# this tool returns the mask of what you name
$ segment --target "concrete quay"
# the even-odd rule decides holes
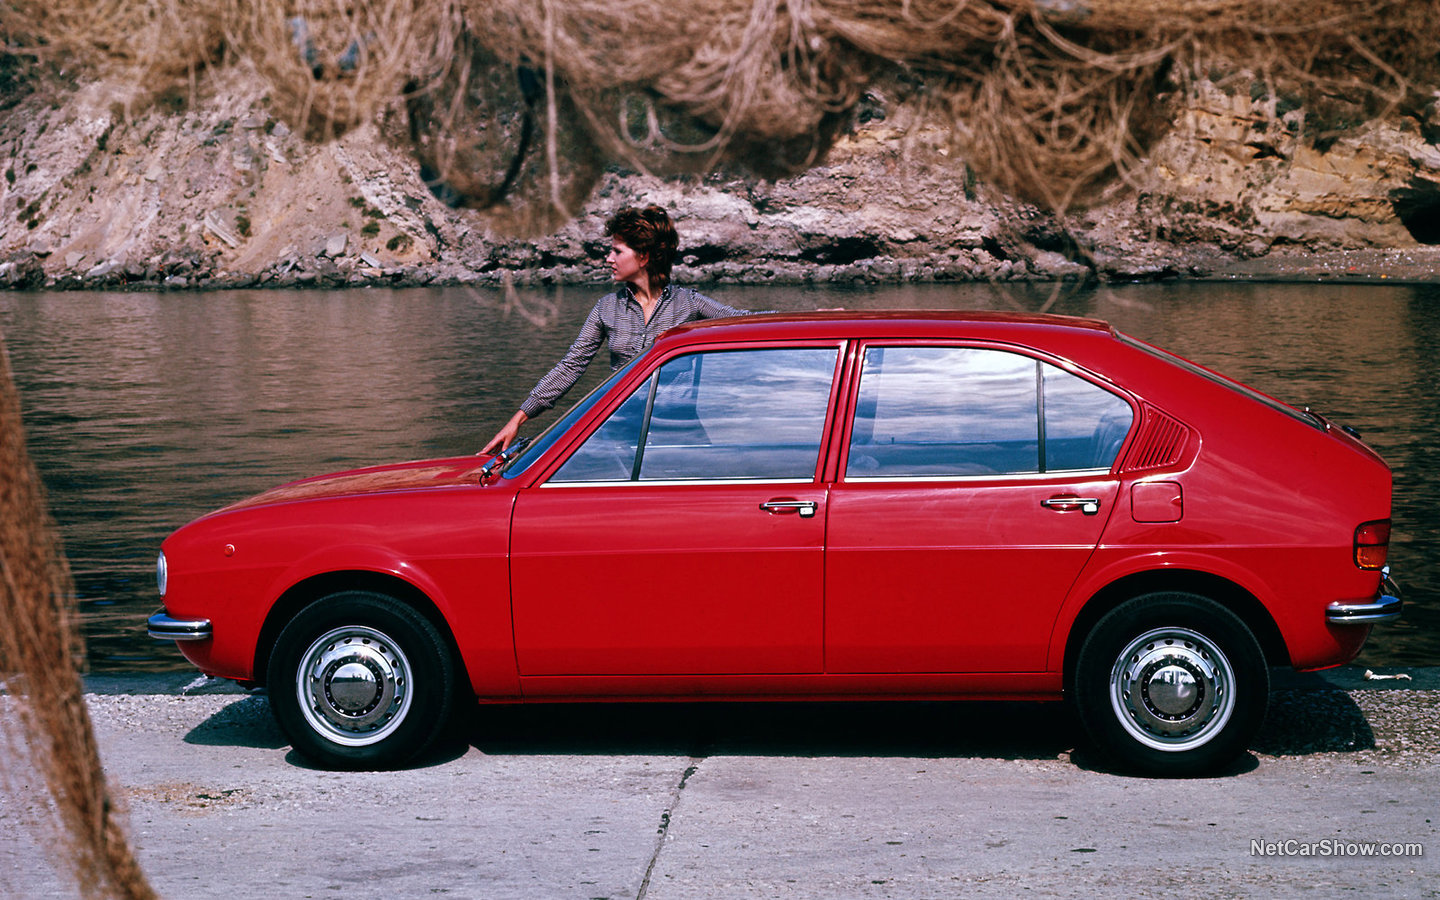
[[[465,732],[413,768],[395,772],[337,773],[316,770],[290,749],[272,721],[265,696],[185,675],[91,677],[87,695],[111,786],[127,810],[130,833],[151,884],[166,898],[404,898],[428,896],[495,899],[879,898],[1165,896],[1440,897],[1440,669],[1343,670],[1304,676],[1277,672],[1270,717],[1243,762],[1219,776],[1178,781],[1115,774],[1087,751],[1079,726],[1062,706],[1025,703],[871,703],[607,705],[482,708],[466,718]],[[79,897],[75,881],[50,865],[44,832],[27,827],[39,804],[0,793],[0,894],[17,898]],[[11,772],[10,783],[23,790],[26,772]]]

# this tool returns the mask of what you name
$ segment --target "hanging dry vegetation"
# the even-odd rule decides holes
[[[29,768],[40,772],[48,799],[36,807],[52,814],[58,841],[50,842],[73,873],[84,897],[149,898],[154,896],[135,859],[113,808],[84,700],[79,670],[81,649],[75,626],[70,574],[46,508],[39,476],[28,458],[20,422],[20,406],[3,344],[0,338],[0,623],[0,698],[7,706],[1,722],[0,781],[12,796],[33,789],[19,773]]]
[[[428,179],[455,204],[496,211],[515,225],[551,228],[579,207],[608,163],[664,173],[736,169],[768,177],[794,173],[816,162],[845,127],[864,93],[878,85],[904,85],[927,123],[946,128],[965,163],[1007,191],[1060,210],[1092,197],[1098,187],[1135,177],[1149,146],[1172,126],[1177,105],[1199,79],[1231,80],[1236,91],[1260,86],[1285,107],[1304,106],[1313,138],[1404,104],[1428,100],[1436,85],[1435,39],[1440,36],[1440,0],[1398,0],[1357,5],[1344,0],[684,0],[103,0],[13,0],[0,14],[12,50],[66,56],[98,67],[121,66],[155,92],[188,81],[207,66],[246,65],[265,78],[277,111],[313,139],[326,139],[391,108],[407,109],[414,152]]]

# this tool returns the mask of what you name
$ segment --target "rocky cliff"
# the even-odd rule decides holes
[[[776,180],[718,174],[669,180],[612,168],[571,222],[538,238],[507,235],[483,212],[452,208],[423,180],[414,155],[397,139],[405,112],[395,111],[328,143],[306,141],[273,115],[259,81],[237,68],[202,75],[189,96],[169,95],[136,110],[118,85],[101,81],[10,96],[0,118],[0,284],[12,287],[203,288],[318,285],[579,282],[602,280],[600,222],[618,205],[655,201],[673,211],[682,231],[681,280],[767,282],[1115,279],[1290,273],[1313,275],[1385,272],[1428,278],[1440,239],[1440,121],[1435,107],[1360,124],[1322,142],[1306,138],[1304,110],[1283,111],[1262,91],[1238,92],[1201,84],[1182,121],[1150,149],[1139,184],[1116,183],[1098,205],[1061,217],[1010,198],[979,180],[943,139],[921,128],[903,103],[874,94],[824,158],[798,176]]]

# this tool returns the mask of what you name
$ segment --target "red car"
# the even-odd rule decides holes
[[[330,767],[397,766],[430,745],[461,701],[940,698],[1072,699],[1093,742],[1125,768],[1174,775],[1210,770],[1242,755],[1266,712],[1270,665],[1312,670],[1351,661],[1375,624],[1397,618],[1401,603],[1386,574],[1392,477],[1386,464],[1351,432],[1120,333],[1100,321],[1020,314],[892,312],[756,316],[677,327],[538,435],[496,456],[410,462],[312,478],[283,486],[191,522],[165,540],[159,571],[164,608],[148,625],[206,673],[267,687],[276,717],[297,750]]]

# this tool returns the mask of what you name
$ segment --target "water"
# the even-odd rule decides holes
[[[288,479],[378,462],[475,452],[511,414],[531,386],[566,349],[600,290],[571,287],[511,293],[466,288],[189,294],[91,293],[0,294],[0,325],[21,395],[30,450],[43,478],[74,571],[92,672],[188,670],[171,644],[146,637],[143,620],[157,608],[153,564],[162,538],[190,518]],[[1167,284],[1104,287],[1055,295],[1051,287],[901,286],[868,289],[717,287],[710,292],[730,304],[754,309],[871,308],[964,308],[1042,310],[1100,317],[1130,333],[1359,429],[1395,470],[1395,523],[1391,560],[1409,601],[1403,622],[1377,629],[1358,662],[1369,666],[1440,665],[1440,602],[1437,598],[1440,520],[1427,505],[1440,491],[1440,286],[1241,284]],[[600,361],[586,378],[589,384],[609,369]]]

